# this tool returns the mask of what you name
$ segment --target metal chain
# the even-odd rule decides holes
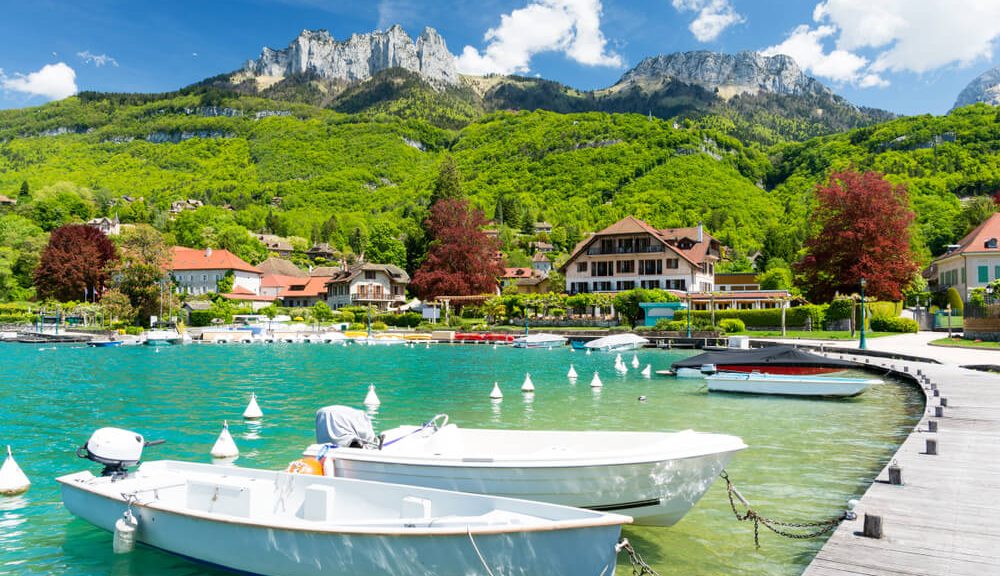
[[[624,550],[627,554],[631,564],[633,576],[642,576],[646,575],[653,576],[660,576],[657,572],[650,567],[632,546],[627,538],[622,538],[615,547],[617,553]]]
[[[779,535],[793,539],[808,539],[820,536],[832,531],[844,520],[849,516],[846,512],[837,517],[830,520],[818,522],[782,522],[759,515],[739,493],[728,476],[724,469],[719,475],[726,481],[729,501],[734,515],[738,521],[754,521],[754,539],[755,547],[759,549],[759,529],[760,525]],[[815,528],[811,531],[802,533],[790,532],[780,528]],[[740,500],[747,509],[742,515],[737,508],[734,497]]]

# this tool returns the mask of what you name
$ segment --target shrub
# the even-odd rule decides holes
[[[548,311],[550,315],[555,318],[560,318],[565,316],[566,311],[561,308],[552,308]]]
[[[951,305],[952,312],[961,315],[963,312],[964,304],[958,291],[954,287],[950,287],[946,292],[947,303]]]
[[[348,330],[353,331],[362,331],[366,329],[365,325],[360,323],[350,323],[348,327]]]
[[[376,321],[372,323],[372,329],[375,330],[386,330],[388,325],[384,322],[380,321]]]
[[[727,333],[734,333],[746,331],[746,327],[743,321],[737,318],[727,318],[719,321],[719,326],[721,330]]]
[[[344,322],[350,323],[355,321],[355,314],[349,310],[339,309],[340,315],[339,321]]]
[[[836,321],[850,318],[852,310],[854,306],[854,302],[851,298],[841,297],[833,300],[827,308],[825,317],[827,321]]]
[[[781,325],[781,309],[777,308],[770,309],[748,310],[715,310],[715,316],[717,323],[723,319],[732,318],[740,319],[747,328],[766,327],[777,327]],[[786,326],[793,327],[805,326],[808,319],[814,329],[819,329],[825,314],[825,307],[816,305],[805,305],[786,309]],[[710,324],[711,311],[693,311],[692,316],[692,324],[700,329]],[[681,311],[681,318],[687,318]]]
[[[919,325],[915,320],[907,318],[884,316],[874,316],[870,322],[870,326],[873,331],[883,332],[916,333],[919,329]]]
[[[686,320],[671,320],[664,318],[657,321],[655,327],[656,330],[665,331],[686,331],[687,327],[687,323]]]

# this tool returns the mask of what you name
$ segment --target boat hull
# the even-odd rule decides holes
[[[744,365],[735,364],[731,365],[717,365],[718,371],[748,373],[757,372],[766,374],[803,376],[829,374],[841,373],[846,371],[842,368],[814,366],[772,365]]]
[[[92,341],[87,344],[90,347],[116,347],[122,345],[123,342],[119,340],[120,341]]]
[[[485,573],[484,560],[495,575],[536,574],[609,576],[614,573],[616,558],[615,544],[620,536],[620,525],[530,531],[498,531],[473,534],[464,530],[449,534],[415,535],[295,530],[244,523],[227,518],[217,521],[138,504],[131,509],[138,521],[136,541],[191,559],[245,573],[269,576],[298,576],[376,574],[462,576]],[[128,507],[121,497],[95,493],[62,481],[62,497],[67,510],[101,529],[113,532],[115,523]]]
[[[334,469],[337,476],[540,501],[632,516],[636,525],[671,526],[680,520],[699,500],[731,458],[734,452],[724,452],[674,460],[613,465],[533,467],[511,466],[461,466],[427,465],[353,459],[342,451],[334,451]]]
[[[862,393],[871,385],[881,381],[867,379],[794,376],[788,376],[761,374],[733,374],[708,375],[706,379],[709,391],[720,392],[815,397],[852,397]]]

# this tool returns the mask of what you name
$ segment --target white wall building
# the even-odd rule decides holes
[[[217,282],[225,277],[227,273],[232,272],[234,276],[233,284],[234,288],[238,286],[253,294],[260,294],[261,284],[261,271],[239,258],[227,250],[221,249],[215,250],[208,248],[203,250],[180,247],[172,247],[171,252],[170,273],[182,292],[195,295],[217,292]]]
[[[955,287],[964,301],[968,301],[972,289],[983,287],[995,280],[1000,280],[1000,213],[995,213],[942,255],[936,258],[929,269],[929,284],[936,285],[940,289]]]
[[[365,263],[337,271],[327,283],[327,304],[334,309],[350,305],[366,306],[371,305],[380,310],[398,307],[406,301],[405,293],[406,287],[410,280],[406,272],[394,265]]]

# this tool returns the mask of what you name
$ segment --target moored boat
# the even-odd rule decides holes
[[[325,457],[326,474],[338,476],[529,499],[631,515],[637,524],[667,526],[679,521],[707,490],[732,456],[747,447],[739,437],[690,431],[671,432],[540,431],[468,429],[449,424],[444,414],[422,426],[403,426],[386,431],[379,445],[363,412],[334,405],[317,412],[317,442],[305,451],[306,456]],[[340,446],[332,451],[323,447],[330,443]]]
[[[650,340],[633,334],[625,333],[627,334],[616,334],[596,339],[586,343],[584,348],[597,351],[624,351],[635,350],[643,348]]]
[[[87,343],[87,346],[92,347],[114,347],[121,346],[124,342],[121,340],[106,339],[108,340],[93,340]]]
[[[539,333],[519,337],[514,339],[511,345],[515,348],[551,348],[563,346],[567,340],[565,337],[553,334]]]
[[[757,372],[770,374],[805,375],[830,374],[847,370],[855,366],[852,363],[834,358],[829,358],[791,346],[782,345],[753,349],[731,349],[707,352],[672,363],[672,368],[679,374],[688,373],[692,376],[696,375],[693,371],[701,371],[702,366],[713,365],[719,372]]]
[[[184,343],[184,339],[180,333],[173,329],[155,329],[145,332],[144,344],[154,346],[160,346],[179,345]]]
[[[869,386],[883,383],[878,379],[873,379],[800,375],[802,376],[758,373],[720,372],[705,376],[709,391],[734,392],[758,394],[823,397],[847,397],[856,396],[864,392]]]
[[[626,516],[505,498],[330,477],[168,461],[144,462],[135,472],[96,476],[86,471],[59,477],[63,501],[70,513],[111,532],[127,512],[136,541],[198,561],[246,573],[266,575],[432,574],[461,576],[480,573],[511,574],[604,575],[613,573],[621,525],[630,522]]]

